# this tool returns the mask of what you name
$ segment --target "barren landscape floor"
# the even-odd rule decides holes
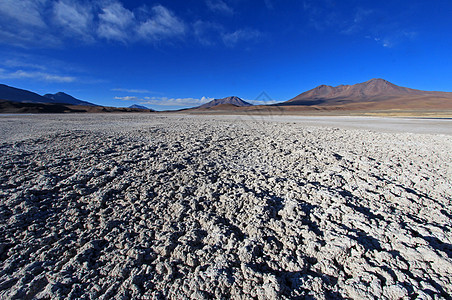
[[[0,119],[0,299],[64,298],[81,299],[196,299],[221,298],[246,299],[315,298],[439,299],[452,297],[452,121],[331,117],[302,118],[298,117],[218,116],[188,116],[148,114],[86,115],[2,115]]]

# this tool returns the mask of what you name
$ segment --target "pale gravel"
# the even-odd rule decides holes
[[[326,118],[231,116],[198,116],[143,114],[100,115],[28,115],[0,116],[0,299],[230,299],[343,299],[450,299],[452,295],[452,150],[451,121],[362,118]]]

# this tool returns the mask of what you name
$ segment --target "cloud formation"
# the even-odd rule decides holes
[[[23,53],[20,51],[10,51],[0,48],[0,57],[3,57],[0,61],[0,67],[2,71],[0,74],[0,78],[5,79],[13,79],[39,82],[58,83],[73,83],[96,84],[105,82],[104,79],[92,77],[91,73],[84,68],[72,62],[60,60],[55,58],[32,53]]]
[[[114,2],[101,9],[101,13],[99,15],[99,24],[97,32],[99,36],[105,38],[109,40],[116,40],[126,42],[128,38],[127,32],[134,26],[135,18],[134,13],[129,10],[125,9],[121,3],[117,2]]]
[[[184,34],[186,29],[185,23],[175,16],[176,15],[162,5],[156,5],[151,10],[152,17],[148,19],[144,22],[138,26],[138,31],[139,36],[146,40],[159,40],[168,37],[180,36]]]
[[[233,14],[234,12],[234,10],[223,1],[221,0],[206,0],[206,4],[209,9],[214,12],[217,12],[225,14]]]
[[[388,48],[392,47],[398,43],[414,39],[418,33],[403,24],[403,18],[390,18],[390,15],[380,10],[367,8],[358,6],[353,10],[349,10],[335,4],[335,2],[327,0],[304,0],[303,7],[309,26],[320,32],[334,32],[345,35],[355,35],[373,40],[382,46]]]
[[[283,101],[271,100],[243,100],[254,105],[269,105],[281,102]]]
[[[134,96],[124,96],[120,97],[118,96],[113,98],[118,100],[139,102],[139,104],[148,105],[164,106],[185,107],[192,107],[201,105],[213,100],[214,98],[207,97],[197,98],[179,98],[157,97],[142,97],[142,98]]]
[[[54,74],[44,72],[19,70],[12,72],[2,69],[0,69],[0,79],[22,79],[26,78],[31,79],[35,79],[40,81],[51,82],[64,83],[68,83],[76,81],[76,78],[71,76],[65,76]]]
[[[246,28],[240,29],[233,31],[229,31],[219,23],[199,20],[193,24],[193,34],[200,44],[207,46],[213,46],[219,44],[225,45],[229,47],[233,47],[237,46],[240,42],[254,42],[259,40],[263,36],[262,32],[250,28]]]
[[[0,5],[0,43],[27,48],[37,48],[60,47],[68,41],[83,42],[87,44],[106,41],[127,44],[139,42],[154,43],[159,43],[163,41],[183,40],[187,41],[190,37],[204,46],[225,45],[232,47],[241,42],[256,41],[262,35],[259,31],[249,28],[237,28],[232,31],[216,21],[209,21],[200,19],[192,21],[186,21],[169,8],[159,4],[151,6],[143,5],[133,9],[126,7],[122,0],[95,0],[89,1],[75,0],[1,0]],[[205,4],[211,12],[231,16],[236,13],[224,0],[205,0]]]
[[[156,5],[149,8],[145,6],[132,10],[127,8],[118,0],[71,1],[67,0],[1,0],[0,5],[0,43],[25,47],[52,47],[61,45],[65,39],[74,39],[89,42],[104,40],[116,41],[124,43],[142,41],[153,42],[185,35],[187,25],[170,10],[162,5]]]
[[[94,38],[91,34],[91,29],[93,25],[93,16],[91,7],[79,4],[77,2],[71,1],[60,0],[54,4],[53,9],[53,19],[56,25],[62,28],[66,34],[70,35],[74,35],[79,37],[85,40],[93,40]]]
[[[240,29],[233,32],[225,33],[222,36],[223,41],[225,45],[230,46],[234,46],[240,42],[245,42],[254,40],[258,39],[262,35],[259,31],[247,28],[245,29]]]
[[[117,96],[113,98],[117,100],[130,101],[134,101],[138,100],[141,101],[143,100],[135,96],[125,96],[121,97]]]
[[[21,1],[13,0],[2,0],[0,3],[0,14],[5,18],[16,22],[21,25],[28,25],[41,28],[46,26],[45,22],[44,22],[40,13],[44,8],[44,1],[37,1],[25,0]]]
[[[215,99],[210,97],[194,98],[179,98],[157,97],[147,97],[125,96],[117,96],[113,98],[116,100],[129,101],[138,103],[144,105],[164,106],[185,107],[196,107],[214,100]],[[263,99],[243,100],[254,105],[269,105],[281,102],[277,100],[269,99],[263,97]],[[114,90],[120,90],[119,88]]]
[[[193,25],[193,33],[195,37],[199,43],[205,46],[212,46],[216,44],[218,37],[224,30],[223,26],[214,22],[198,20]]]
[[[151,91],[143,89],[129,89],[119,88],[115,88],[111,90],[113,91],[117,91],[122,92],[133,93],[146,94],[144,93],[151,94],[155,94],[156,92]]]
[[[25,46],[35,46],[39,45],[54,46],[58,45],[59,41],[51,34],[49,34],[49,28],[43,15],[45,13],[50,20],[52,14],[48,12],[46,8],[46,4],[47,0],[39,0],[35,1],[31,0],[23,0],[19,1],[15,0],[2,0],[0,3],[0,43],[5,43],[11,45],[24,47]]]

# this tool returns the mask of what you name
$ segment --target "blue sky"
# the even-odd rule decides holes
[[[228,0],[143,1],[109,0],[0,0],[0,82],[42,94],[63,91],[81,99],[103,105],[126,106],[137,103],[159,110],[196,106],[212,99],[235,95],[254,102],[263,91],[275,101],[284,101],[321,84],[336,85],[353,84],[375,78],[383,78],[398,85],[425,90],[436,90],[452,92],[452,0],[421,1],[311,0],[262,1]]]

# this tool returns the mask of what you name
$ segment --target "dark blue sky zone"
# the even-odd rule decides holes
[[[114,0],[77,1],[59,0],[1,0],[0,5],[0,82],[44,94],[64,91],[78,98],[104,105],[127,106],[140,103],[159,110],[195,106],[214,98],[236,95],[246,100],[254,100],[263,90],[276,101],[284,101],[318,85],[353,84],[375,78],[384,78],[398,85],[425,90],[439,90],[452,92],[451,80],[452,76],[452,1],[382,1],[334,0],[278,1],[272,0],[250,1],[240,0],[162,1],[158,2]]]

